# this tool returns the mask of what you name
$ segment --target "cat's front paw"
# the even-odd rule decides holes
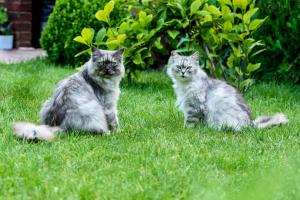
[[[120,130],[119,124],[116,122],[114,123],[109,124],[109,129],[112,131],[119,132]]]
[[[107,130],[109,131],[107,131],[101,133],[105,136],[107,136],[111,135],[111,131]]]
[[[119,133],[122,131],[120,127],[118,127],[114,129],[114,132]]]
[[[189,128],[195,128],[196,127],[196,123],[194,123],[186,122],[184,126],[184,127]]]

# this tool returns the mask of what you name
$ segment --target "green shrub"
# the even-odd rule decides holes
[[[7,10],[6,8],[1,5],[0,6],[0,35],[8,35],[12,34],[12,32],[10,26]]]
[[[263,0],[259,0],[257,4],[260,8],[260,16],[269,16],[269,17],[264,26],[256,33],[255,37],[264,41],[267,50],[261,55],[260,59],[262,62],[262,67],[260,70],[260,75],[268,79],[274,79],[274,78],[286,80],[291,80],[295,82],[300,81],[300,36],[300,0]]]
[[[99,28],[104,24],[95,19],[95,12],[104,5],[108,1],[104,0],[78,0],[74,1],[68,0],[57,0],[53,11],[49,18],[48,23],[42,33],[41,39],[40,40],[42,48],[46,50],[49,56],[48,56],[50,60],[56,63],[65,64],[78,65],[85,61],[86,61],[87,57],[73,57],[77,52],[84,48],[73,41],[73,38],[80,32],[83,27],[88,26]],[[121,12],[116,11],[114,12],[118,12],[118,16]]]
[[[255,19],[254,16],[257,11],[254,4],[245,0],[220,0],[213,5],[204,0],[177,0],[153,1],[149,0],[140,2],[134,1],[126,1],[127,9],[127,17],[120,20],[111,21],[110,17],[114,15],[109,12],[124,6],[124,1],[111,1],[101,10],[96,13],[96,18],[106,24],[101,29],[89,28],[84,28],[79,36],[77,36],[74,40],[87,46],[87,49],[76,55],[80,55],[90,52],[90,46],[93,44],[101,48],[115,49],[124,46],[127,48],[125,56],[127,72],[128,76],[137,75],[140,70],[144,70],[154,66],[163,65],[166,63],[171,50],[177,49],[180,52],[184,53],[197,50],[201,53],[205,66],[213,76],[226,79],[240,89],[247,89],[252,83],[251,74],[260,67],[260,63],[253,63],[253,57],[262,51],[256,51],[258,46],[262,46],[262,42],[254,40],[251,36],[253,32],[258,29],[265,19]]]

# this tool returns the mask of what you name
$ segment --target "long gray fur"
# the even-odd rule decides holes
[[[176,104],[184,114],[185,118],[185,126],[191,128],[195,126],[199,121],[204,120],[211,128],[219,129],[226,127],[231,128],[237,131],[241,130],[241,128],[255,125],[257,128],[266,127],[283,123],[287,123],[286,117],[282,114],[269,117],[266,117],[264,122],[257,121],[253,124],[251,111],[241,95],[235,88],[226,83],[226,82],[210,78],[207,75],[199,66],[199,55],[196,53],[190,56],[182,56],[174,52],[173,52],[171,57],[169,66],[167,72],[173,82],[173,87],[175,91],[177,98]]]
[[[40,117],[43,124],[51,126],[57,126],[64,130],[76,130],[107,134],[111,130],[119,128],[119,124],[117,108],[117,103],[120,93],[119,85],[121,80],[124,75],[123,55],[124,49],[113,51],[101,50],[94,47],[93,46],[91,59],[84,65],[81,71],[61,81],[58,85],[52,97],[44,103],[40,112]]]

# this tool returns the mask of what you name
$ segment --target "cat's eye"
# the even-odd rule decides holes
[[[188,65],[187,70],[189,70],[193,67],[189,66]]]
[[[116,62],[110,61],[102,61],[97,63],[99,64],[97,65],[101,66],[105,66],[110,65],[116,67],[118,64]]]
[[[118,65],[116,62],[112,62],[111,65],[115,67]]]
[[[179,65],[176,65],[177,70],[178,69],[179,69],[183,68]]]

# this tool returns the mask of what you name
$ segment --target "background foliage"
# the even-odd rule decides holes
[[[84,28],[79,36],[73,39],[89,48],[76,55],[79,55],[89,52],[92,44],[102,48],[115,49],[125,45],[127,49],[125,57],[128,77],[137,76],[139,72],[152,66],[164,65],[169,57],[170,51],[176,49],[182,52],[192,52],[197,50],[201,53],[201,57],[205,66],[213,76],[220,78],[224,78],[237,87],[244,90],[248,88],[255,81],[250,78],[252,73],[260,67],[260,63],[253,63],[252,57],[263,51],[254,51],[258,46],[262,46],[262,43],[251,38],[252,33],[259,28],[265,19],[255,19],[254,16],[258,10],[255,6],[254,2],[230,0],[220,0],[214,5],[202,0],[188,1],[190,0],[169,0],[167,1],[158,1],[136,2],[126,1],[127,8],[126,17],[114,22],[110,20],[111,13],[115,8],[124,7],[124,2],[116,1],[111,1],[95,14],[96,18],[100,21],[105,22],[105,26],[103,27],[95,34],[95,29],[91,28]]]
[[[260,70],[260,76],[269,79],[277,78],[285,81],[288,80],[299,83],[300,73],[300,4],[300,0],[282,0],[278,1],[274,0],[257,0],[257,6],[261,8],[259,14],[262,16],[270,16],[264,25],[257,33],[255,37],[263,40],[266,45],[266,51],[262,54],[260,58],[263,67]]]
[[[246,88],[253,83],[253,78],[261,77],[270,78],[274,76],[289,79],[292,75],[294,81],[298,79],[297,70],[297,50],[299,42],[294,41],[292,47],[285,48],[282,45],[278,53],[278,39],[283,44],[287,44],[288,40],[280,29],[281,25],[275,25],[274,20],[280,21],[277,16],[291,15],[291,23],[285,25],[290,27],[294,30],[289,32],[291,37],[297,40],[298,22],[295,14],[291,14],[287,9],[282,15],[282,9],[286,9],[281,3],[274,0],[262,1],[257,1],[255,6],[248,0],[222,0],[218,1],[214,0],[170,0],[150,1],[116,0],[109,15],[105,16],[105,4],[109,1],[80,1],[58,0],[41,40],[42,45],[47,51],[51,60],[60,63],[66,63],[78,66],[87,60],[88,54],[84,54],[87,50],[80,56],[73,57],[78,53],[88,48],[73,41],[76,36],[90,36],[88,46],[93,43],[102,48],[114,49],[123,46],[127,47],[127,57],[126,64],[131,75],[138,76],[139,71],[151,68],[160,69],[166,64],[171,50],[176,49],[183,53],[188,53],[195,50],[199,50],[203,58],[202,62],[211,75],[228,80],[240,88]],[[254,11],[248,20],[263,19],[270,16],[259,31],[249,30],[250,24],[244,23],[243,16],[250,10]],[[259,59],[251,56],[264,48],[268,51],[262,53]],[[276,12],[270,10],[269,5],[277,6]],[[294,1],[285,0],[285,5],[292,5]],[[279,31],[273,36],[273,31],[269,26]],[[95,14],[98,10],[98,16],[96,21]],[[243,36],[240,39],[234,35]],[[261,26],[260,22],[255,29]],[[271,36],[273,42],[269,41]],[[261,46],[266,43],[266,47]],[[246,2],[247,6],[242,5]],[[255,7],[259,7],[258,11]],[[259,73],[255,73],[258,69]],[[277,53],[282,57],[276,55]]]
[[[57,0],[53,11],[49,18],[48,24],[43,31],[40,41],[42,48],[46,50],[48,54],[49,59],[53,62],[61,64],[65,64],[78,65],[87,60],[87,56],[79,58],[75,58],[74,55],[79,51],[83,49],[82,46],[73,41],[73,39],[85,26],[89,26],[97,28],[100,28],[103,24],[96,21],[94,14],[99,8],[103,7],[106,1],[104,0],[78,0],[74,1],[68,0]],[[116,13],[120,14],[116,9]]]
[[[10,28],[9,18],[8,16],[7,9],[1,5],[0,6],[0,35],[8,35],[12,34],[12,32]]]

